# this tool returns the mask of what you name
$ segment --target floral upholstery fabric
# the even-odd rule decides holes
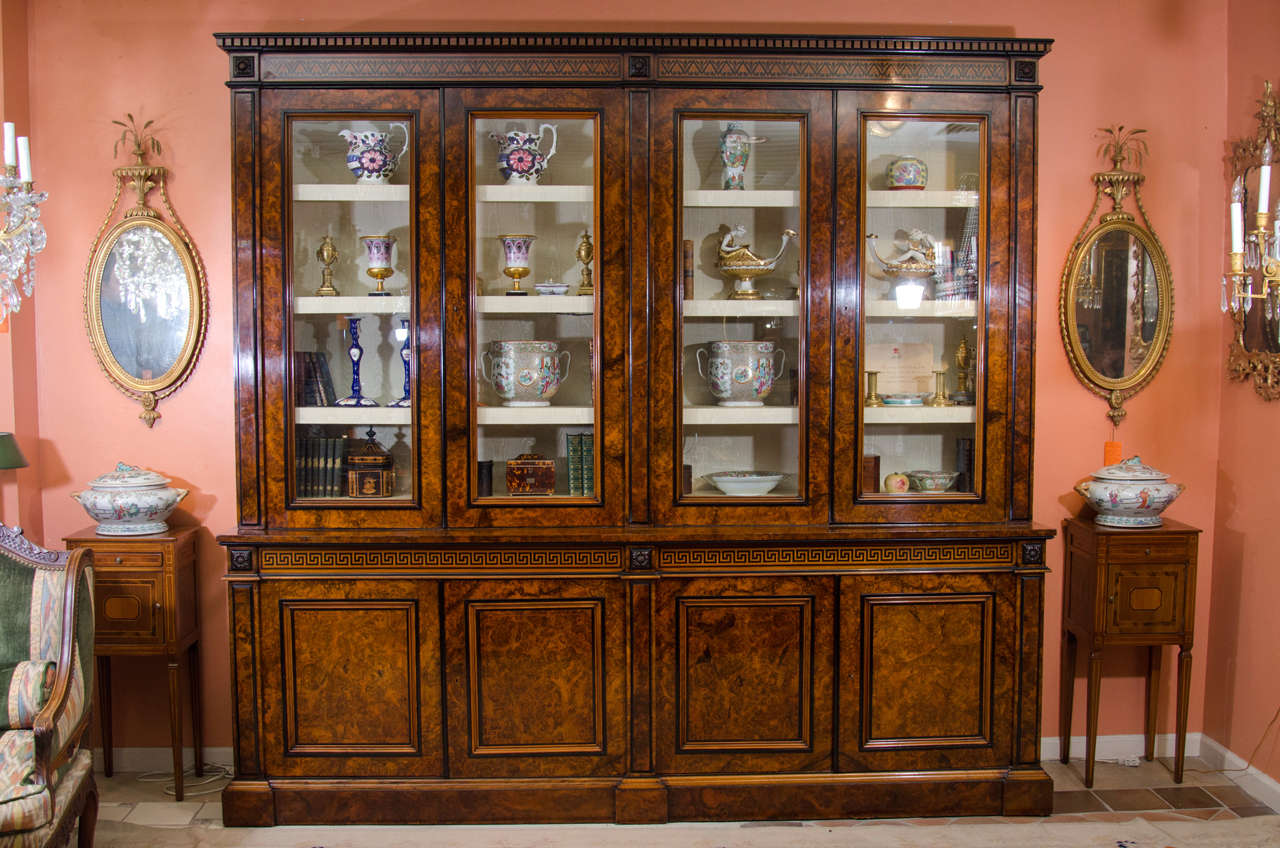
[[[0,691],[7,691],[7,709],[0,719],[0,730],[33,728],[35,715],[47,703],[53,686],[56,663],[46,660],[20,662],[10,666],[0,667]]]
[[[0,806],[0,836],[0,848],[33,848],[44,845],[61,818],[72,812],[71,803],[74,795],[86,781],[92,780],[92,759],[88,750],[80,749],[58,780],[51,807],[58,817],[46,816],[43,823],[24,830],[10,832],[9,822],[4,811],[8,805]],[[50,798],[46,788],[42,793],[45,798]]]
[[[30,730],[11,730],[0,735],[0,831],[30,830],[42,826],[51,820],[53,811],[52,796],[48,787],[35,775],[34,732]]]

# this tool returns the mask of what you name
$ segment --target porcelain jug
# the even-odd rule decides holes
[[[548,162],[556,153],[557,129],[555,125],[541,124],[537,135],[528,132],[513,130],[503,133],[489,133],[499,147],[497,165],[507,185],[536,185]],[[550,149],[543,153],[542,144],[548,130],[550,134]]]
[[[360,183],[386,184],[394,173],[409,144],[409,135],[407,123],[392,123],[391,130],[398,128],[404,133],[404,143],[399,153],[393,153],[390,146],[390,132],[342,130],[338,133],[348,143],[347,166]]]

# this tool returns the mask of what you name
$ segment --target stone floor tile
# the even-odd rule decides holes
[[[100,802],[98,810],[98,819],[105,821],[122,821],[133,809],[133,803],[116,803]]]
[[[1177,786],[1173,787],[1157,787],[1152,790],[1167,802],[1175,809],[1181,809],[1202,808],[1220,806],[1216,799],[1211,796],[1200,787],[1190,786]]]
[[[1139,817],[1139,812],[1093,812],[1080,814],[1083,820],[1090,822],[1121,823],[1131,821]]]
[[[1042,761],[1041,765],[1052,780],[1056,791],[1067,791],[1084,789],[1082,775],[1075,770],[1070,764],[1064,764],[1055,759]]]
[[[1108,807],[1090,790],[1074,790],[1072,791],[1054,791],[1053,796],[1053,814],[1102,811],[1108,811]]]
[[[1095,790],[1095,794],[1113,811],[1154,810],[1170,809],[1171,805],[1158,796],[1152,790],[1143,788],[1126,789]]]
[[[1204,786],[1207,792],[1225,806],[1232,807],[1257,805],[1257,801],[1240,787],[1233,784]]]
[[[1212,818],[1211,821],[1218,821],[1239,819],[1239,817],[1236,813],[1229,809],[1224,808],[1216,813]]]
[[[1211,819],[1219,812],[1226,808],[1220,807],[1209,807],[1200,809],[1178,809],[1177,812],[1192,819],[1206,821]]]
[[[184,826],[189,824],[202,805],[201,802],[163,802],[145,801],[137,803],[133,810],[123,819],[126,823],[139,825],[160,826]]]
[[[1241,818],[1246,818],[1256,816],[1273,814],[1273,812],[1268,806],[1260,804],[1253,804],[1255,805],[1235,806],[1230,808],[1235,814]]]

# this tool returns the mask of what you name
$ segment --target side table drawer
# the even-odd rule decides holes
[[[1188,556],[1187,540],[1183,538],[1170,538],[1148,539],[1135,537],[1123,539],[1111,538],[1108,544],[1108,559],[1113,562],[1137,562],[1156,561],[1181,563]]]
[[[163,591],[160,573],[150,572],[129,573],[114,571],[108,577],[100,573],[95,581],[94,602],[96,625],[96,641],[102,645],[127,643],[131,645],[162,644],[164,640],[162,609]]]
[[[95,552],[95,568],[104,570],[127,569],[159,569],[163,567],[164,561],[163,553],[159,551],[122,551],[100,550]]]
[[[1186,563],[1110,563],[1107,567],[1107,585],[1108,596],[1106,630],[1107,634],[1144,635],[1177,635],[1187,626],[1184,614],[1186,594],[1187,568]]]

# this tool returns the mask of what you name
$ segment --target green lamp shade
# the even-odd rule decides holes
[[[26,467],[28,464],[21,451],[13,434],[8,432],[0,432],[0,469],[6,469]]]

